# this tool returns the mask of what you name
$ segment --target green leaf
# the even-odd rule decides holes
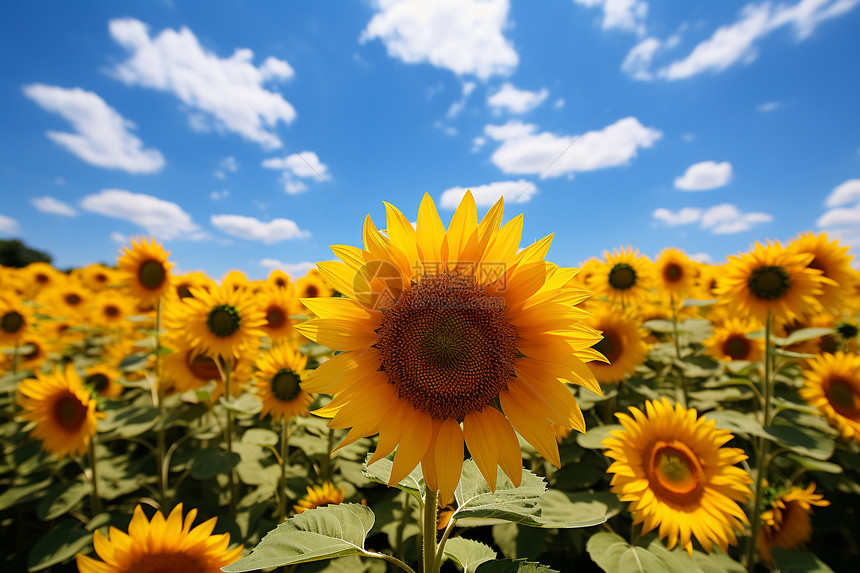
[[[564,523],[586,521],[600,523],[605,521],[609,512],[609,505],[596,494],[586,492],[582,493],[571,494],[555,489],[549,489],[540,499],[539,505],[541,512],[541,519],[551,522]],[[613,493],[605,497],[618,498]]]
[[[444,555],[453,560],[466,573],[474,573],[477,567],[484,562],[496,559],[497,555],[493,549],[482,543],[473,540],[457,537],[448,540],[444,548]]]
[[[500,560],[496,560],[483,563],[477,568],[475,573],[558,573],[557,571],[538,563],[530,562],[520,559],[504,559]]]
[[[774,337],[774,343],[779,346],[789,346],[797,343],[822,337],[835,332],[832,328],[812,327],[810,328],[805,328],[794,331],[787,338],[782,338]]]
[[[761,423],[756,419],[754,414],[748,413],[743,413],[733,410],[721,410],[707,413],[705,418],[716,421],[716,428],[726,429],[734,433],[740,433],[757,436],[766,437],[767,435]]]
[[[44,495],[36,509],[37,516],[44,521],[52,520],[65,514],[89,493],[90,489],[87,484],[77,480],[64,483],[56,484],[49,489]]]
[[[767,437],[774,440],[780,445],[797,453],[819,460],[827,460],[832,456],[835,449],[835,442],[829,437],[817,431],[799,426],[779,425],[773,425],[765,428]]]
[[[795,454],[789,454],[788,457],[809,471],[817,471],[826,473],[837,474],[843,473],[843,469],[840,465],[826,461],[818,460]]]
[[[375,556],[363,548],[366,536],[374,524],[374,514],[369,508],[356,504],[338,504],[309,510],[289,519],[267,534],[248,556],[221,569],[228,573],[238,573],[352,555]]]
[[[141,369],[145,367],[147,362],[148,353],[140,352],[136,352],[125,357],[119,364],[119,369],[125,371],[132,371]]]
[[[714,548],[710,553],[704,553],[694,549],[693,555],[693,559],[700,570],[704,573],[746,573],[746,568],[742,565],[718,549]],[[680,552],[680,547],[675,549]]]
[[[160,413],[159,409],[149,406],[131,406],[116,410],[108,410],[107,418],[99,422],[99,430],[111,437],[121,437],[125,438],[138,436],[150,429],[157,423]]]
[[[241,441],[250,444],[256,444],[262,446],[274,446],[278,444],[280,438],[278,434],[274,431],[262,428],[251,428],[244,433]]]
[[[253,415],[258,414],[262,409],[262,400],[256,395],[246,393],[237,398],[228,400],[223,395],[219,399],[219,403],[226,409],[238,414]]]
[[[31,476],[26,483],[7,488],[0,496],[0,510],[2,510],[30,500],[51,484],[52,478],[48,475],[44,473]]]
[[[40,539],[31,550],[28,557],[28,571],[34,572],[71,559],[76,554],[82,551],[92,543],[92,534],[83,529],[77,520],[69,520],[61,523]]]
[[[670,573],[671,569],[662,563],[660,559],[641,546],[632,546],[624,539],[618,535],[613,533],[602,531],[591,536],[586,545],[586,549],[593,561],[607,573],[626,573],[630,572],[649,573]]]
[[[381,459],[369,466],[366,463],[372,455],[368,453],[362,473],[366,477],[372,481],[387,485],[393,466],[392,455],[386,458]],[[423,485],[423,475],[420,464],[405,478],[393,486],[421,499]]]
[[[611,431],[618,430],[623,430],[623,426],[619,424],[610,424],[612,425],[597,426],[590,429],[584,434],[577,435],[577,443],[582,447],[588,449],[606,449],[602,444],[603,440],[609,437]]]
[[[833,573],[832,569],[811,553],[806,551],[792,551],[777,547],[772,549],[772,556],[781,573]]]
[[[194,456],[190,474],[194,479],[205,479],[213,477],[220,474],[226,474],[240,463],[241,459],[240,455],[234,452],[222,452],[219,447],[211,447],[203,450]]]
[[[673,333],[675,328],[673,323],[671,320],[659,319],[653,319],[642,324],[642,327],[653,332],[662,333]]]

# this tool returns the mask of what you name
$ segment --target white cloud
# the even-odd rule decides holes
[[[559,98],[554,102],[553,107],[556,109],[560,109],[564,107],[566,102],[564,98]]]
[[[695,139],[695,134],[689,133],[683,133],[681,137],[683,141],[688,143],[694,141]]]
[[[482,206],[491,206],[504,196],[506,203],[527,203],[537,191],[537,187],[528,181],[521,179],[516,181],[503,181],[472,187],[455,187],[445,190],[442,194],[440,203],[443,208],[454,210],[459,204],[467,190],[471,191],[477,205]]]
[[[653,217],[668,226],[673,226],[691,224],[697,222],[701,217],[702,212],[699,208],[685,207],[675,213],[665,208],[657,208],[652,214]]]
[[[237,172],[239,168],[238,162],[236,160],[234,156],[229,156],[220,161],[220,169],[216,170],[213,174],[215,177],[222,180],[226,178],[226,172]]]
[[[648,3],[643,0],[573,0],[577,3],[589,7],[601,6],[603,13],[602,27],[604,30],[617,29],[634,32],[640,34],[644,34],[648,8]]]
[[[472,141],[472,145],[471,152],[475,153],[479,151],[487,142],[487,138],[483,136],[476,136]]]
[[[492,139],[503,142],[491,156],[492,162],[505,173],[528,174],[539,174],[543,177],[553,177],[623,165],[636,157],[640,148],[649,148],[662,137],[662,132],[657,129],[643,126],[636,117],[626,117],[602,129],[575,136],[561,136],[548,132],[537,132],[537,126],[513,120],[502,126],[487,125],[484,133]]]
[[[69,89],[41,84],[31,84],[23,88],[24,94],[46,110],[60,115],[70,123],[76,132],[47,131],[46,135],[56,143],[86,162],[99,167],[122,170],[132,173],[150,173],[160,170],[166,161],[158,150],[144,148],[141,140],[130,131],[135,127],[134,123],[124,118],[95,93],[78,88]]]
[[[320,161],[316,153],[311,151],[303,151],[297,154],[292,154],[286,157],[280,158],[268,158],[261,163],[264,168],[280,170],[289,172],[296,176],[304,178],[314,178],[319,181],[330,178],[331,176],[328,170],[328,166]]]
[[[273,126],[280,120],[288,124],[296,117],[295,108],[278,93],[264,88],[263,83],[290,79],[295,73],[287,62],[269,57],[257,68],[252,62],[254,55],[250,49],[238,48],[230,57],[222,58],[201,46],[193,32],[186,27],[180,30],[166,29],[152,39],[149,35],[147,25],[133,18],[110,20],[109,29],[112,38],[130,52],[130,58],[114,67],[113,74],[128,85],[137,85],[172,93],[188,107],[192,124],[202,127],[213,123],[217,128],[233,132],[268,149],[281,148],[279,139],[267,130],[260,116]]]
[[[851,203],[856,201],[860,201],[860,179],[852,179],[844,182],[833,189],[825,201],[825,206],[830,207],[834,207]]]
[[[726,161],[718,163],[713,161],[705,161],[690,165],[682,176],[675,178],[674,185],[676,189],[688,191],[702,191],[716,188],[727,185],[732,178],[733,174],[732,166],[730,162]]]
[[[16,234],[20,232],[20,226],[17,220],[7,216],[0,214],[0,233],[9,234]]]
[[[42,197],[35,197],[31,199],[31,202],[37,210],[42,212],[64,216],[73,217],[77,215],[77,211],[70,205],[51,196],[46,196]]]
[[[290,239],[301,238],[310,236],[309,231],[301,230],[295,222],[289,219],[279,218],[264,222],[252,217],[237,215],[212,215],[210,220],[213,225],[222,231],[233,236],[249,240],[261,241],[268,244]]]
[[[756,111],[764,113],[772,112],[778,110],[781,106],[780,102],[776,101],[771,101],[769,102],[765,102],[760,104],[756,107]]]
[[[303,182],[297,179],[289,172],[284,172],[282,175],[282,182],[284,185],[284,189],[287,194],[299,194],[309,190],[308,186]]]
[[[509,75],[518,64],[519,58],[510,41],[504,37],[509,7],[508,0],[437,0],[430,2],[423,0],[376,0],[378,10],[360,36],[361,43],[376,39],[383,41],[389,55],[408,63],[429,63],[437,67],[448,69],[459,75],[473,74],[484,81],[494,75]]]
[[[852,227],[860,228],[860,200],[852,206],[833,208],[825,212],[817,221],[817,226],[824,228]]]
[[[699,222],[701,229],[709,229],[712,234],[731,234],[745,231],[758,224],[770,222],[774,219],[770,214],[759,212],[741,213],[736,206],[731,204],[722,204],[703,209],[688,207],[683,208],[676,213],[664,208],[658,208],[651,214],[654,218],[668,226],[687,225]]]
[[[280,270],[286,272],[293,280],[305,276],[310,270],[316,268],[315,264],[311,262],[289,263],[285,263],[275,259],[265,258],[260,261],[260,266],[272,270]]]
[[[709,264],[713,262],[712,256],[707,253],[702,252],[689,255],[690,259],[697,262]]]
[[[622,63],[621,69],[635,79],[642,81],[649,81],[653,79],[653,74],[650,70],[651,65],[655,54],[662,44],[659,39],[652,37],[648,37],[640,42],[630,50]]]
[[[458,115],[464,109],[468,99],[471,94],[478,85],[474,82],[467,81],[462,84],[462,93],[460,99],[451,104],[446,114],[446,118],[452,119]]]
[[[210,199],[215,200],[213,201],[218,201],[222,200],[226,198],[230,195],[230,191],[227,189],[219,191],[214,191],[210,192]]]
[[[539,106],[547,99],[549,92],[546,88],[542,88],[539,92],[535,92],[527,90],[521,90],[506,82],[501,88],[487,99],[487,103],[497,114],[502,111],[506,111],[510,113],[519,114],[525,113]]]
[[[158,238],[166,240],[181,238],[199,239],[206,236],[192,220],[190,215],[175,203],[152,196],[120,189],[105,189],[98,193],[85,196],[78,205],[84,210],[131,222],[142,227],[150,234]]]
[[[131,238],[128,236],[119,232],[115,231],[111,232],[109,236],[112,241],[121,244],[126,244],[130,242]]]

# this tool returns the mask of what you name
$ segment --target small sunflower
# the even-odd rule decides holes
[[[29,307],[25,306],[19,297],[11,294],[8,296],[0,296],[0,347],[7,346],[13,346],[20,343],[22,339],[33,326],[33,314]]]
[[[96,553],[102,562],[81,554],[77,554],[77,565],[80,573],[155,573],[216,573],[239,558],[243,546],[228,550],[230,533],[211,535],[216,523],[216,517],[192,528],[197,513],[197,509],[191,509],[183,521],[182,514],[183,507],[181,502],[170,513],[166,520],[159,510],[150,521],[139,504],[135,509],[127,533],[111,526],[108,538],[95,531],[93,540]]]
[[[792,487],[775,497],[770,504],[770,508],[763,512],[761,518],[763,524],[757,539],[757,547],[762,560],[769,565],[773,563],[771,552],[774,547],[778,547],[790,550],[799,549],[812,538],[812,530],[810,516],[812,512],[812,506],[826,507],[830,505],[829,501],[824,500],[822,495],[814,493],[816,484],[812,483],[806,488]]]
[[[187,273],[183,275],[173,275],[171,278],[171,286],[174,293],[179,299],[183,299],[192,297],[192,289],[202,289],[208,291],[212,289],[215,285],[214,281],[203,273],[198,271]]]
[[[307,495],[300,500],[298,505],[292,506],[297,515],[305,511],[328,505],[336,505],[342,503],[345,497],[345,489],[342,487],[337,490],[331,482],[327,482],[320,486],[306,487]]]
[[[99,292],[90,302],[90,311],[87,315],[90,322],[94,325],[113,330],[121,330],[127,328],[131,325],[126,320],[136,313],[132,303],[125,294],[115,289]]]
[[[257,361],[257,382],[256,387],[263,402],[263,406],[260,417],[270,413],[275,420],[284,419],[288,420],[292,417],[300,416],[305,414],[313,398],[300,386],[307,358],[285,344],[280,344],[271,349]]]
[[[42,441],[44,450],[62,457],[67,455],[84,453],[96,431],[97,416],[96,403],[85,388],[75,369],[68,365],[64,373],[56,370],[51,375],[44,375],[37,371],[35,375],[36,379],[27,379],[18,384],[18,403],[25,411],[22,415],[24,419],[37,423],[31,435]]]
[[[25,291],[28,296],[33,298],[41,291],[52,286],[59,284],[67,278],[63,273],[47,263],[41,262],[36,262],[28,265],[22,270],[25,281]]]
[[[221,287],[235,291],[245,291],[250,289],[251,283],[243,272],[238,270],[232,270],[225,274],[221,281]]]
[[[850,293],[854,286],[855,274],[850,266],[853,256],[848,254],[849,246],[840,247],[838,239],[830,242],[827,235],[823,233],[816,235],[810,232],[798,236],[794,241],[787,245],[786,250],[792,253],[813,255],[812,260],[807,264],[808,268],[820,270],[824,279],[822,283],[822,291],[818,298],[822,305],[828,310],[836,311],[841,309],[845,293]]]
[[[42,363],[46,358],[48,353],[53,350],[53,346],[49,344],[44,335],[37,330],[30,330],[19,341],[18,370],[35,370],[39,368]],[[14,359],[14,355],[3,355],[3,369],[8,372],[12,369]]]
[[[629,246],[621,250],[616,249],[610,254],[607,250],[604,254],[605,260],[593,274],[590,286],[597,296],[604,296],[614,305],[628,306],[633,305],[644,299],[653,287],[653,263],[645,256]]]
[[[637,366],[643,362],[648,351],[648,346],[645,341],[647,334],[640,328],[638,318],[629,312],[618,312],[604,304],[600,310],[596,310],[588,322],[596,330],[602,332],[603,338],[592,347],[606,358],[608,363],[597,361],[589,362],[588,367],[600,383],[615,383],[623,381],[627,375],[632,374]]]
[[[284,340],[295,334],[293,321],[290,316],[297,301],[292,297],[287,289],[277,289],[268,286],[255,296],[259,307],[265,314],[266,323],[261,328],[270,339],[274,341]]]
[[[658,260],[654,265],[654,269],[658,285],[661,290],[674,296],[676,305],[680,304],[681,299],[693,293],[698,273],[699,264],[688,258],[684,252],[678,249],[670,248],[662,251]]]
[[[285,272],[275,268],[266,279],[266,283],[276,289],[291,290],[292,282],[289,275]]]
[[[332,296],[332,289],[328,287],[325,281],[316,269],[312,269],[307,275],[297,280],[295,286],[297,299],[308,298],[328,297]]]
[[[233,357],[211,356],[190,345],[185,338],[175,335],[164,338],[164,346],[173,351],[165,357],[163,361],[165,382],[181,392],[198,389],[213,381],[217,382],[209,400],[214,401],[224,393],[224,384],[216,360],[220,361],[223,369],[229,362],[230,370],[230,394],[235,397],[241,394],[244,386],[251,376],[251,362],[243,356],[237,359]]]
[[[118,381],[120,377],[120,373],[115,369],[103,364],[99,364],[86,369],[82,380],[85,385],[91,387],[95,394],[100,397],[114,398],[120,395],[123,391],[123,387]]]
[[[776,320],[789,320],[800,314],[806,308],[817,304],[816,298],[821,292],[821,271],[806,268],[813,255],[787,252],[778,242],[764,246],[757,242],[754,252],[731,257],[725,271],[725,279],[717,291],[723,303],[732,307],[735,313],[755,317],[762,323],[766,322],[768,313],[771,312]]]
[[[99,292],[118,283],[118,278],[115,270],[101,264],[92,264],[79,269],[72,271],[72,276],[76,277],[85,286],[94,292]]]
[[[729,361],[746,361],[757,362],[762,360],[764,355],[764,340],[749,338],[748,334],[761,329],[748,320],[736,318],[727,318],[724,322],[715,326],[713,335],[704,343],[707,354],[720,360]]]
[[[122,274],[123,282],[128,286],[130,293],[144,304],[152,304],[167,291],[170,285],[170,270],[173,264],[168,261],[169,254],[157,241],[143,238],[139,242],[132,240],[132,248],[124,247],[122,255],[118,258],[118,266]]]
[[[734,437],[727,430],[717,430],[715,422],[698,416],[695,409],[686,410],[679,403],[674,406],[664,397],[661,401],[647,401],[644,413],[636,407],[630,407],[632,415],[616,414],[624,429],[612,431],[602,444],[609,450],[606,455],[614,461],[607,471],[613,475],[610,483],[612,491],[620,496],[622,502],[629,502],[635,524],[643,523],[643,534],[656,529],[660,538],[666,540],[670,550],[678,543],[692,555],[694,536],[707,552],[715,545],[726,551],[729,545],[737,544],[736,531],[741,531],[748,520],[740,505],[752,498],[751,479],[745,471],[734,465],[748,458],[742,449],[721,447]]]
[[[833,354],[824,354],[809,360],[803,372],[805,384],[799,393],[806,402],[815,407],[826,417],[829,423],[837,428],[845,439],[852,439],[860,443],[860,355],[837,352]]]
[[[68,319],[74,322],[85,316],[93,294],[75,279],[70,277],[66,277],[54,286],[41,292],[37,300],[40,305],[40,313],[54,317]]]
[[[717,265],[700,263],[697,267],[697,271],[695,283],[694,298],[707,300],[717,298],[717,294],[723,275],[723,265]]]

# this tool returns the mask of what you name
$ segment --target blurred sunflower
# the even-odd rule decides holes
[[[776,242],[765,246],[757,243],[753,252],[737,256],[730,256],[725,271],[725,278],[718,291],[721,302],[731,306],[735,313],[754,317],[764,324],[770,311],[776,320],[788,320],[802,313],[805,308],[816,305],[816,298],[821,292],[821,271],[808,269],[807,265],[813,255],[789,252]]]
[[[823,507],[829,506],[830,502],[823,499],[823,495],[814,493],[816,484],[812,483],[805,489],[793,486],[775,497],[770,504],[770,508],[761,513],[762,526],[757,539],[757,547],[762,560],[769,565],[773,563],[771,552],[774,547],[778,547],[790,550],[798,549],[811,539],[812,531],[810,516],[812,509],[812,505]]]
[[[56,284],[67,279],[64,274],[47,263],[41,262],[36,262],[28,265],[22,270],[25,286],[25,292],[30,298],[34,298],[39,292]]]
[[[5,296],[4,292],[4,296],[0,296],[0,347],[18,345],[33,325],[33,314],[30,308],[24,305],[22,301],[18,296],[13,295]]]
[[[337,490],[331,482],[326,482],[320,486],[306,487],[307,495],[300,500],[293,508],[297,514],[322,506],[339,504],[343,502],[345,497],[345,489],[342,487]]]
[[[736,531],[741,531],[748,520],[740,505],[752,498],[751,479],[745,471],[734,465],[748,458],[742,449],[721,447],[734,437],[727,430],[717,430],[715,422],[696,416],[696,409],[687,410],[663,397],[662,401],[647,401],[644,413],[636,407],[630,407],[631,415],[615,414],[624,429],[612,431],[602,444],[609,450],[606,455],[614,461],[607,471],[612,474],[611,489],[624,502],[629,502],[635,524],[643,523],[643,534],[655,529],[671,550],[678,542],[692,556],[694,537],[708,553],[714,544],[726,552],[729,545],[737,543]]]
[[[18,360],[18,370],[35,370],[39,368],[47,356],[48,352],[52,350],[53,346],[48,343],[44,335],[37,330],[29,330],[18,342],[19,349]],[[3,370],[9,372],[12,368],[14,359],[14,355],[3,355]]]
[[[213,401],[224,393],[224,384],[216,360],[221,361],[222,367],[229,363],[230,367],[231,396],[239,396],[243,390],[243,385],[251,378],[251,362],[243,356],[237,359],[231,356],[227,357],[210,355],[190,345],[184,337],[173,335],[169,335],[164,338],[164,345],[173,351],[164,358],[164,377],[166,382],[173,385],[180,392],[199,389],[214,380],[216,384],[208,400]]]
[[[637,366],[643,362],[648,350],[648,346],[645,341],[647,334],[639,326],[640,320],[630,312],[619,312],[604,304],[600,309],[596,310],[588,322],[595,330],[602,332],[603,338],[592,347],[607,359],[608,363],[593,361],[587,365],[599,382],[604,383],[615,383],[623,381],[628,374],[632,374]]]
[[[68,366],[64,372],[55,369],[51,375],[45,375],[36,370],[35,378],[22,381],[18,386],[18,404],[24,409],[23,418],[37,424],[31,435],[42,441],[44,450],[62,457],[85,452],[96,431],[97,414],[95,401],[84,387],[80,378],[72,366]]]
[[[54,286],[41,292],[37,300],[40,305],[39,312],[53,317],[69,319],[70,321],[75,322],[86,314],[86,310],[93,294],[76,280],[70,277],[66,277]]]
[[[85,286],[94,292],[99,292],[117,283],[117,274],[115,270],[101,264],[91,264],[79,269],[72,271],[72,276],[74,276]]]
[[[320,274],[316,269],[311,269],[305,276],[297,280],[295,286],[297,299],[307,298],[328,297],[332,296],[332,290]]]
[[[474,197],[467,191],[446,232],[430,196],[425,195],[419,208],[416,230],[402,213],[387,203],[387,236],[380,233],[368,216],[364,224],[364,249],[342,246],[332,247],[342,261],[317,264],[327,282],[348,298],[303,298],[303,302],[318,318],[297,327],[308,339],[341,352],[309,374],[303,385],[306,392],[335,394],[331,403],[315,413],[332,418],[330,428],[351,428],[341,446],[378,432],[379,443],[370,464],[397,450],[389,483],[397,483],[420,463],[430,491],[439,490],[444,503],[452,496],[462,470],[464,442],[493,490],[499,464],[515,484],[521,483],[522,459],[515,429],[554,465],[559,466],[559,453],[550,422],[584,431],[584,418],[566,382],[581,384],[600,394],[600,387],[584,362],[601,358],[591,347],[601,336],[583,321],[589,314],[574,306],[591,295],[588,291],[564,287],[576,272],[543,261],[551,241],[551,235],[518,252],[523,222],[522,215],[501,226],[503,200],[491,208],[479,225]]]
[[[173,264],[168,261],[169,253],[164,250],[163,246],[153,239],[148,242],[145,237],[138,242],[132,239],[132,248],[124,247],[122,255],[118,259],[118,267],[122,273],[121,277],[128,288],[133,297],[145,304],[152,304],[167,291],[170,285],[170,270]]]
[[[287,289],[279,289],[267,287],[255,296],[259,307],[265,314],[266,323],[261,328],[269,338],[275,341],[287,339],[295,333],[290,316],[297,301],[292,297]]]
[[[304,415],[312,400],[311,396],[301,387],[301,381],[307,358],[285,344],[281,344],[272,348],[257,361],[257,382],[256,387],[263,403],[263,407],[260,413],[261,418],[270,413],[275,420],[286,419]]]
[[[663,250],[654,266],[654,269],[659,289],[674,296],[676,306],[680,305],[681,299],[693,293],[698,271],[699,264],[692,260],[681,250],[673,248]]]
[[[208,291],[215,286],[215,282],[210,278],[201,272],[196,271],[187,273],[183,275],[173,275],[171,278],[171,285],[175,295],[180,299],[192,297],[192,289],[196,288]]]
[[[102,397],[113,398],[118,396],[123,392],[123,387],[118,381],[120,377],[119,371],[104,364],[98,364],[88,368],[84,371],[83,383],[88,386],[91,387],[97,396]]]
[[[804,387],[800,389],[800,395],[806,402],[815,407],[826,417],[829,423],[837,428],[845,439],[852,439],[860,443],[860,355],[844,353],[840,351],[833,354],[824,354],[809,360],[803,371],[805,382]]]
[[[278,289],[291,290],[292,282],[288,274],[282,270],[274,269],[269,275],[266,280],[266,283],[273,287]]]
[[[838,240],[830,241],[825,233],[815,234],[809,232],[800,235],[785,247],[788,252],[799,254],[811,254],[814,258],[807,264],[808,268],[820,270],[824,279],[822,283],[822,291],[818,298],[822,305],[828,310],[836,311],[841,309],[845,293],[850,293],[854,285],[854,274],[850,265],[853,256],[848,254],[849,246],[840,247]]]
[[[170,513],[166,520],[159,510],[150,521],[139,504],[135,509],[127,533],[111,526],[108,537],[103,536],[96,530],[93,540],[96,553],[102,562],[81,554],[77,554],[77,565],[80,573],[219,573],[222,567],[232,563],[238,559],[242,549],[241,545],[229,551],[230,534],[211,535],[217,520],[213,518],[192,528],[197,513],[197,509],[190,509],[183,522],[182,513],[183,506],[181,502]]]
[[[695,294],[694,298],[706,300],[717,298],[717,292],[721,281],[723,265],[706,264],[700,263],[697,267],[697,272],[695,282]]]
[[[127,319],[136,313],[132,303],[124,293],[114,289],[99,292],[90,302],[90,310],[87,314],[88,320],[94,325],[114,330],[121,330],[130,326]]]
[[[749,334],[760,329],[748,320],[736,318],[728,318],[720,324],[715,325],[713,335],[704,343],[707,354],[719,360],[730,361],[746,361],[757,362],[762,360],[764,355],[764,339],[749,339]]]
[[[246,275],[242,271],[236,270],[232,270],[225,274],[221,281],[221,288],[228,289],[234,291],[244,291],[250,288],[251,284]]]
[[[589,286],[594,290],[596,295],[606,297],[612,304],[624,306],[634,306],[645,298],[653,287],[653,264],[646,256],[640,255],[638,250],[634,250],[629,246],[621,250],[616,249],[610,254],[607,250],[604,254],[605,260],[595,272]]]

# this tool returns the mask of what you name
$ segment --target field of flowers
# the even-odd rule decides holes
[[[720,265],[697,264],[678,249],[665,249],[654,262],[629,246],[587,261],[578,269],[558,267],[547,258],[552,235],[520,249],[523,216],[504,221],[501,201],[481,219],[468,192],[446,230],[428,196],[421,203],[416,224],[389,204],[384,225],[365,220],[361,247],[334,245],[336,258],[296,281],[279,271],[258,282],[235,270],[216,282],[201,273],[174,274],[168,251],[154,240],[138,239],[123,248],[115,267],[93,265],[66,273],[43,263],[0,269],[0,538],[2,571],[163,572],[321,571],[622,572],[857,571],[860,498],[860,272],[851,268],[849,250],[823,234],[803,233],[786,245],[768,240]]]

